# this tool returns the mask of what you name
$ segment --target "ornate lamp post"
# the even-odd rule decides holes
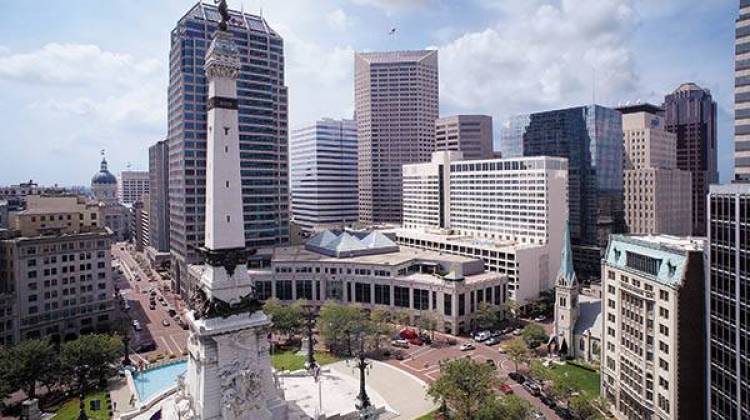
[[[307,358],[305,362],[305,367],[310,373],[314,370],[317,365],[316,361],[314,357],[314,348],[313,327],[315,322],[313,306],[311,305],[305,305],[304,308],[305,312],[306,324],[307,348]]]
[[[366,392],[366,376],[367,370],[372,364],[365,359],[364,340],[361,331],[358,335],[359,347],[355,358],[356,362],[355,367],[359,369],[360,377],[360,388],[355,405],[359,413],[360,420],[373,420],[377,418],[377,415],[374,408],[371,403],[369,397]]]
[[[85,412],[85,370],[89,367],[85,365],[77,368],[78,379],[79,383],[79,413],[78,420],[89,420]]]

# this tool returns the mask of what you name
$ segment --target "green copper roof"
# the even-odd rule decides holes
[[[700,253],[702,249],[702,243],[684,238],[671,237],[663,235],[659,236],[640,236],[612,235],[606,251],[605,260],[607,265],[617,268],[636,272],[642,276],[650,278],[666,286],[675,287],[680,285],[684,280],[685,272],[688,262],[688,252],[695,252]],[[634,254],[640,256],[649,258],[651,263],[648,267],[642,264],[628,264],[628,254]],[[650,270],[644,272],[644,268]]]
[[[558,276],[558,283],[568,286],[572,286],[577,284],[577,279],[574,271],[572,255],[572,251],[570,239],[569,224],[566,222],[563,239],[560,268]]]

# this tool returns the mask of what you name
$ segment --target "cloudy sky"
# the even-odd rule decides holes
[[[661,104],[663,96],[687,80],[711,89],[719,108],[719,165],[725,182],[732,174],[734,22],[738,0],[229,0],[230,7],[256,13],[260,12],[284,38],[291,129],[321,117],[351,117],[353,109],[353,52],[358,51],[435,48],[439,49],[441,114],[482,113],[494,115],[496,130],[511,115],[595,102],[611,106],[638,100]],[[169,33],[178,19],[196,2],[188,0],[44,0],[28,1],[0,0],[4,10],[0,17],[0,185],[32,179],[44,184],[85,185],[98,166],[98,151],[104,147],[113,173],[130,167],[147,170],[147,147],[166,135],[166,99],[168,72]],[[387,34],[392,27],[398,28],[394,36]]]

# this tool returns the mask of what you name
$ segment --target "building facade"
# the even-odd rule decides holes
[[[750,0],[740,0],[739,15],[736,21],[735,65],[735,179],[742,180],[750,180]]]
[[[11,221],[11,232],[3,235],[0,244],[2,279],[0,283],[0,295],[13,296],[12,315],[15,340],[47,337],[58,342],[87,332],[106,331],[114,319],[115,304],[113,299],[114,289],[111,265],[111,253],[112,231],[102,225],[103,208],[77,197],[55,197],[29,196],[26,209],[14,214]]]
[[[283,244],[288,241],[289,203],[288,182],[288,133],[287,88],[284,84],[284,48],[282,38],[259,16],[230,10],[228,29],[234,37],[242,65],[237,86],[236,106],[239,122],[241,174],[246,245],[248,249]],[[171,35],[170,64],[170,81],[168,97],[169,193],[171,272],[173,288],[186,298],[190,285],[185,282],[187,266],[202,260],[197,250],[204,243],[207,121],[208,87],[204,66],[207,49],[220,20],[216,5],[199,2],[179,20]]]
[[[121,204],[132,204],[141,200],[142,195],[149,193],[150,176],[149,172],[141,171],[122,171],[118,180],[118,199]]]
[[[455,115],[436,119],[435,124],[435,151],[461,151],[466,160],[490,159],[494,157],[493,146],[493,132],[492,117],[487,115]]]
[[[705,296],[704,265],[704,240],[661,235],[657,236],[635,236],[613,235],[602,263],[603,335],[601,367],[602,394],[612,405],[612,410],[618,419],[659,419],[663,420],[700,418],[705,409],[704,387],[705,361],[704,335],[705,315],[701,309]]]
[[[263,259],[262,268],[251,268],[249,272],[260,299],[274,297],[285,303],[303,299],[319,306],[330,300],[346,303],[355,303],[369,309],[381,308],[392,311],[405,310],[410,314],[412,324],[427,312],[438,319],[438,330],[452,334],[465,333],[474,329],[477,309],[483,301],[500,307],[505,301],[505,275],[485,271],[481,259],[444,254],[399,246],[381,233],[335,232],[324,229],[302,246],[280,247],[260,253]]]
[[[661,108],[648,104],[630,106],[617,108],[622,114],[625,152],[624,159],[624,187],[625,219],[629,234],[645,235],[649,234],[690,235],[692,231],[692,193],[691,172],[677,169],[676,162],[676,135],[665,130],[663,112]]]
[[[686,83],[681,85],[672,93],[666,96],[664,104],[666,129],[676,134],[677,142],[677,169],[691,172],[692,177],[693,215],[693,236],[706,236],[706,200],[709,190],[709,185],[718,183],[717,154],[717,108],[709,90],[701,88],[693,83]]]
[[[169,252],[169,204],[168,200],[169,196],[168,192],[169,184],[169,155],[167,140],[162,140],[149,147],[149,237],[149,246],[153,248],[156,252]]]
[[[314,124],[293,131],[290,140],[291,211],[293,220],[304,229],[311,230],[315,225],[348,224],[355,223],[358,219],[357,129],[354,120],[336,120],[327,118],[318,121]]]
[[[438,78],[438,54],[436,50],[428,51],[408,51],[361,53],[355,54],[355,111],[358,140],[358,158],[359,220],[366,224],[389,223],[400,223],[402,218],[401,187],[402,164],[429,161],[431,153],[435,148],[435,121],[439,115]]]
[[[116,177],[108,170],[108,165],[106,159],[102,157],[99,172],[94,175],[91,180],[91,191],[95,200],[102,204],[103,210],[104,224],[111,229],[114,235],[113,240],[118,241],[127,240],[130,236],[130,210],[118,202],[117,194],[118,190]]]
[[[403,188],[404,216],[403,229],[395,230],[395,236],[400,243],[408,246],[460,255],[483,257],[488,270],[507,274],[509,298],[524,303],[537,298],[540,292],[551,289],[554,285],[554,275],[559,269],[559,258],[566,221],[568,169],[566,159],[551,157],[524,157],[512,159],[461,160],[461,152],[434,152],[431,163],[403,165]]]
[[[600,259],[610,234],[624,232],[625,228],[623,200],[623,158],[624,152],[621,114],[617,110],[596,105],[591,105],[518,116],[511,119],[502,131],[501,149],[503,157],[508,158],[524,156],[554,156],[568,158],[569,180],[568,195],[569,217],[574,263],[579,280],[598,277],[600,273]]]
[[[708,237],[706,285],[707,290],[705,306],[708,315],[707,330],[708,358],[704,361],[707,365],[708,397],[707,418],[736,420],[750,418],[750,356],[748,348],[750,341],[750,183],[738,183],[727,185],[712,185],[708,199]]]

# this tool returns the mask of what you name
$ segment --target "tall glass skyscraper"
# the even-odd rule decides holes
[[[620,233],[625,231],[623,199],[623,135],[621,115],[618,111],[597,105],[591,105],[565,109],[541,112],[513,117],[502,130],[501,147],[503,157],[538,156],[551,156],[564,157],[569,160],[569,182],[568,195],[570,232],[573,245],[574,264],[579,277],[598,277],[600,273],[600,258],[610,233]]]
[[[287,144],[288,138],[287,89],[284,83],[284,63],[283,40],[261,17],[230,10],[229,30],[240,53],[242,66],[237,84],[242,184],[246,246],[250,249],[281,244],[288,241],[288,191]],[[204,243],[207,107],[207,82],[204,69],[206,51],[220,19],[216,6],[199,2],[180,19],[171,34],[170,67],[170,81],[168,95],[168,114],[170,245],[173,286],[185,298],[188,293],[186,266],[200,261],[198,249]]]

